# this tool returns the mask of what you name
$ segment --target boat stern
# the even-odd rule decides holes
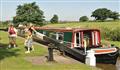
[[[120,53],[120,49],[117,47],[113,47],[109,48],[99,48],[91,49],[95,51],[96,61],[97,63],[101,63],[112,64],[116,64],[117,58],[119,57]]]

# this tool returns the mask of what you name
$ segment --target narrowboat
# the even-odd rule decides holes
[[[104,46],[104,48],[101,44],[101,41],[100,30],[96,29],[92,29],[76,28],[60,28],[44,27],[35,27],[35,30],[38,32],[44,34],[42,35],[47,37],[51,39],[47,39],[43,37],[42,39],[47,42],[47,41],[51,43],[52,41],[52,43],[57,45],[55,46],[61,49],[59,50],[63,49],[62,50],[69,54],[73,56],[77,59],[83,62],[85,62],[86,55],[86,51],[89,50],[94,50],[95,52],[96,62],[99,63],[115,64],[117,59],[119,55],[119,48],[112,45]],[[58,45],[61,44],[63,45]]]

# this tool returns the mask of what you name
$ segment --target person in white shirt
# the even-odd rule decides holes
[[[25,42],[25,47],[27,51],[24,53],[30,53],[32,49],[32,51],[34,51],[33,42],[32,35],[33,29],[32,31],[31,26],[27,31],[27,32],[26,36],[27,35]]]

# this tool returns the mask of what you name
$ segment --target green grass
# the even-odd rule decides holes
[[[86,28],[98,28],[96,29],[108,28],[108,29],[120,27],[120,21],[110,21],[106,22],[77,22],[73,23],[75,22],[71,23],[64,23],[52,24],[48,24],[45,26],[54,27],[73,27]]]
[[[120,42],[118,41],[112,41],[108,40],[110,41],[102,40],[102,43],[108,45],[106,43],[114,44],[115,46],[120,47]]]
[[[31,63],[25,60],[25,57],[29,56],[33,57],[36,56],[41,56],[46,54],[47,52],[47,48],[45,48],[41,45],[38,45],[34,44],[35,50],[36,51],[34,51],[29,54],[25,54],[24,45],[23,46],[24,42],[24,39],[18,38],[17,37],[17,41],[18,47],[16,48],[8,49],[6,48],[8,43],[8,37],[6,32],[0,31],[0,36],[2,39],[1,41],[0,39],[0,44],[4,45],[2,47],[4,48],[0,48],[0,70],[98,70],[98,68],[86,66],[86,65],[81,63],[79,64],[64,64],[54,63],[50,63],[38,65],[34,65]]]
[[[6,29],[8,26],[8,24],[4,24],[0,23],[0,29]]]

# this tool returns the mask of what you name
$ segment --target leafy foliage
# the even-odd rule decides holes
[[[58,23],[58,16],[56,14],[51,18],[50,22],[53,23]]]
[[[109,17],[114,19],[115,20],[119,19],[119,15],[120,17],[119,13],[115,12],[111,12],[110,16]]]
[[[113,41],[120,41],[120,31],[119,30],[120,28],[116,27],[118,28],[110,28],[112,29],[107,28],[103,28],[102,33],[102,37],[105,39]]]
[[[36,4],[35,2],[31,3],[28,4],[26,3],[23,5],[19,5],[17,8],[16,16],[13,18],[13,22],[16,23],[23,23],[24,22],[29,23],[33,23],[37,24],[42,25],[44,20],[43,11],[39,9],[39,8]]]
[[[81,22],[88,21],[89,20],[87,16],[84,16],[80,17],[79,21],[83,21]]]
[[[109,30],[104,30],[106,31],[106,35],[110,40],[115,41],[120,41],[120,29],[119,31],[120,28],[114,28],[114,29],[107,31]]]
[[[95,9],[97,10],[93,11],[91,16],[94,17],[95,17],[96,20],[100,20],[103,21],[107,19],[111,13],[111,10],[109,10],[106,8],[98,8],[100,9]]]

